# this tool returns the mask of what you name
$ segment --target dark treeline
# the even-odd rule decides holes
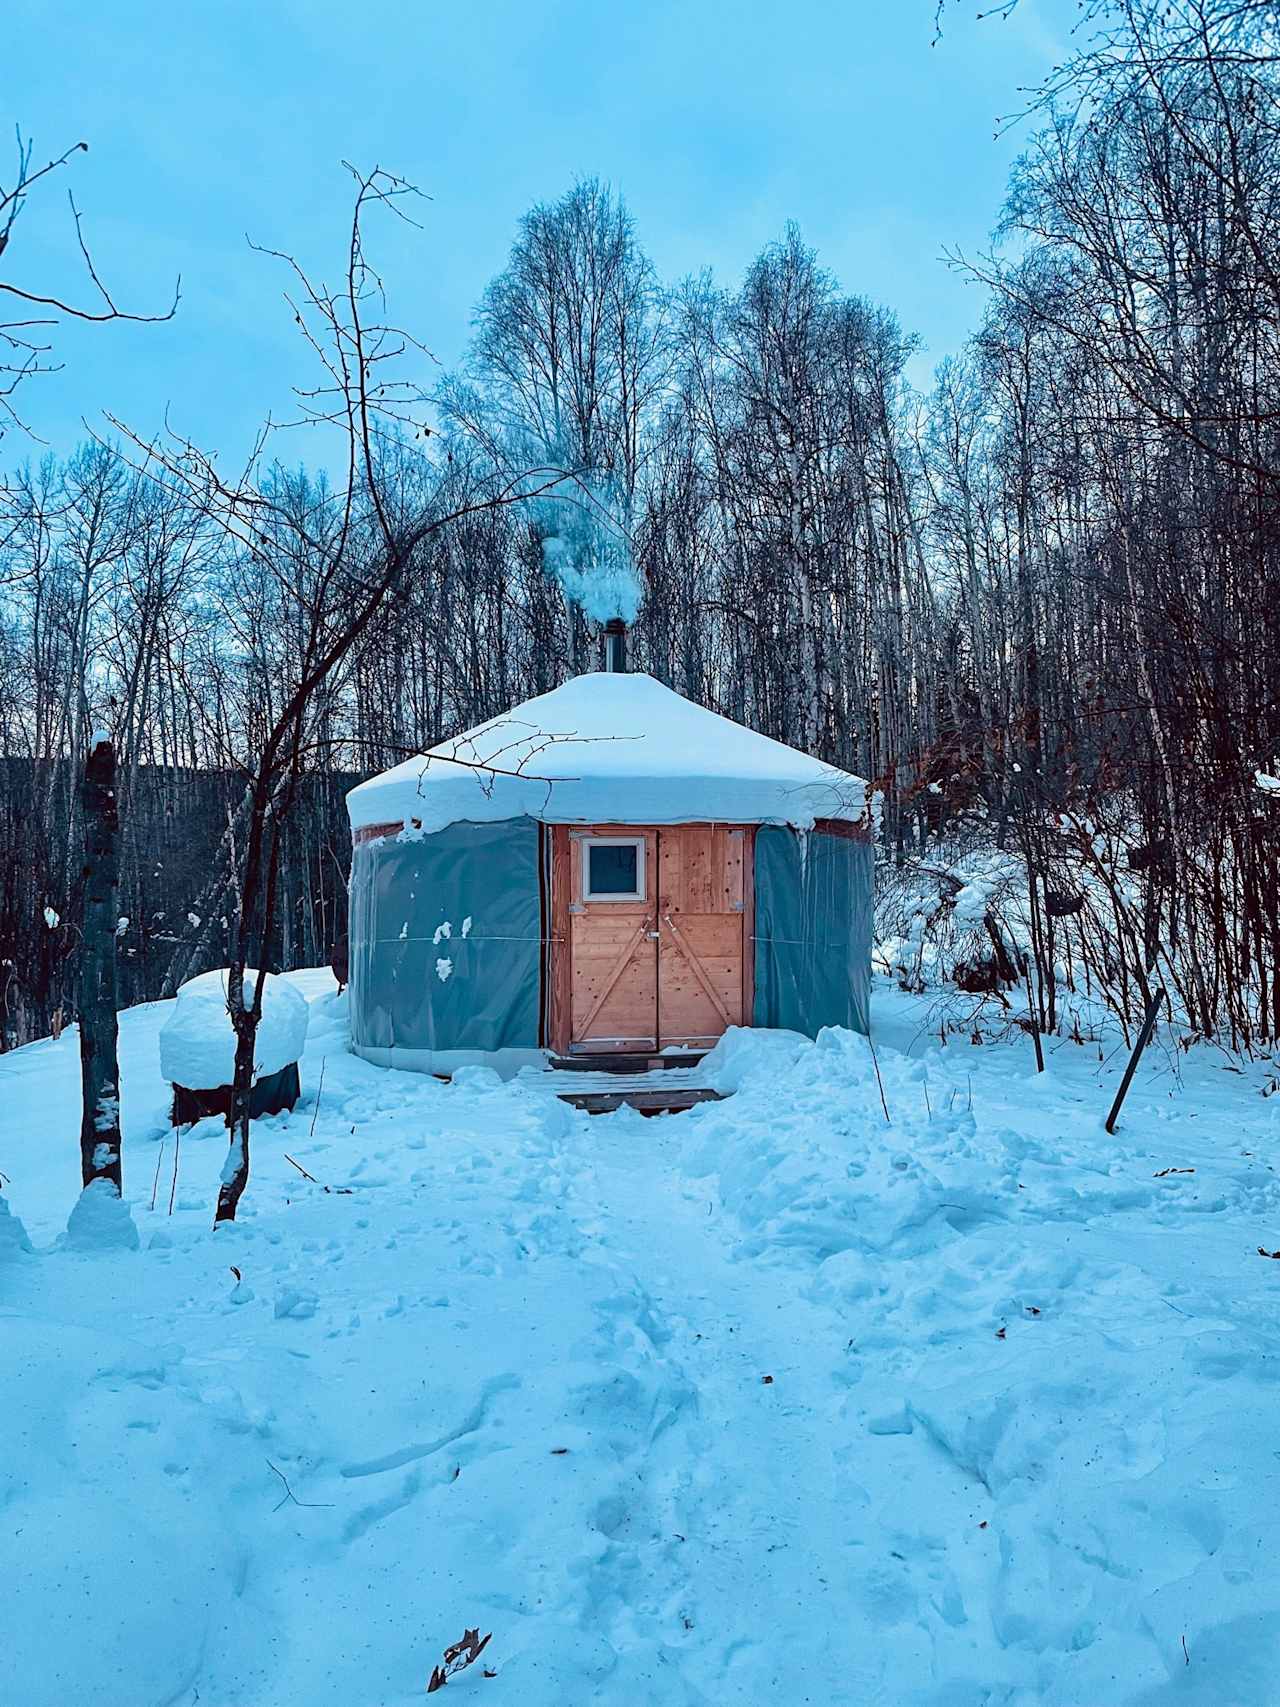
[[[225,881],[212,882],[212,851],[218,849],[243,800],[244,784],[234,772],[143,764],[121,780],[121,873],[117,935],[118,988],[123,1006],[169,994],[188,976],[225,960],[230,925]],[[59,1027],[74,1014],[79,925],[78,776],[68,759],[39,760],[0,757],[0,846],[6,851],[0,877],[0,1005],[7,1047]],[[287,966],[322,964],[345,931],[349,836],[345,830],[344,793],[359,777],[318,771],[306,775],[286,829],[290,881],[287,905],[280,909],[271,944],[272,963]]]
[[[623,204],[594,181],[531,211],[478,307],[469,361],[441,390],[430,440],[388,444],[401,506],[461,503],[535,466],[572,470],[572,494],[475,514],[429,539],[314,713],[286,869],[282,964],[321,960],[340,921],[346,834],[336,773],[368,774],[594,664],[598,588],[637,580],[632,662],[713,708],[877,780],[886,859],[915,859],[942,833],[986,837],[1026,856],[1039,1001],[1052,1024],[1063,934],[1073,930],[1108,1000],[1132,1014],[1158,976],[1195,1030],[1249,1044],[1280,1036],[1280,798],[1256,784],[1280,759],[1280,131],[1273,6],[1190,4],[1104,8],[1107,32],[1057,77],[1034,114],[1008,196],[997,259],[962,266],[986,288],[981,328],[923,396],[904,379],[914,344],[889,311],[843,291],[790,229],[730,289],[703,275],[671,287],[656,276]],[[73,918],[74,787],[92,729],[109,728],[120,750],[131,996],[160,994],[187,916],[216,917],[235,871],[237,761],[283,690],[313,571],[296,540],[324,535],[331,505],[323,478],[277,468],[270,490],[307,528],[228,543],[189,492],[146,476],[113,448],[24,469],[8,486],[0,572],[0,751],[32,763],[5,769],[0,1021],[10,1044],[46,1027],[66,990],[44,909]]]

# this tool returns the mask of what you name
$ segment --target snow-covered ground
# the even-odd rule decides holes
[[[1280,1096],[1260,1096],[1269,1072],[1202,1048],[1176,1064],[1156,1048],[1113,1139],[1101,1127],[1123,1058],[1061,1044],[1037,1080],[1029,1043],[938,1048],[917,1033],[928,1003],[877,987],[874,1007],[888,1124],[866,1042],[849,1034],[731,1036],[719,1053],[728,1100],[662,1119],[577,1114],[536,1086],[468,1069],[453,1085],[373,1067],[346,1053],[344,1006],[326,972],[293,978],[313,1003],[300,1106],[255,1127],[254,1173],[238,1225],[209,1228],[226,1136],[212,1120],[183,1135],[177,1184],[156,1040],[167,1003],[122,1017],[126,1187],[142,1248],[83,1252],[57,1242],[78,1193],[75,1036],[0,1058],[0,1169],[35,1252],[0,1237],[0,1697],[18,1707],[396,1707],[420,1700],[432,1666],[468,1626],[494,1633],[480,1663],[447,1685],[492,1707],[760,1703],[903,1707],[1262,1706],[1279,1698],[1280,1264],[1257,1254],[1280,1247]]]

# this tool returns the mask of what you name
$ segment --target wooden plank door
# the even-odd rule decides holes
[[[658,929],[659,1047],[709,1048],[729,1026],[742,1024],[746,1008],[745,917],[750,831],[719,826],[691,825],[659,831]]]
[[[577,1053],[652,1053],[657,1046],[657,941],[655,911],[658,853],[657,832],[629,826],[601,825],[570,833],[569,912],[571,960],[570,1001],[570,1050]],[[592,894],[591,863],[594,849],[599,849],[599,883],[614,881],[624,868],[635,870],[637,893],[624,895]]]

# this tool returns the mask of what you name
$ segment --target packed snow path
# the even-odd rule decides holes
[[[1120,1062],[1066,1045],[1037,1081],[1027,1047],[923,1049],[912,1003],[877,991],[887,1123],[865,1042],[848,1034],[733,1036],[719,1051],[727,1101],[660,1119],[577,1114],[539,1088],[471,1070],[452,1086],[368,1066],[344,1052],[342,1002],[305,974],[314,1008],[299,1109],[259,1124],[247,1213],[217,1235],[207,1226],[226,1137],[211,1120],[184,1136],[176,1190],[155,1043],[166,1004],[126,1014],[122,1039],[127,1183],[142,1249],[56,1243],[76,1194],[74,1037],[0,1060],[0,1169],[37,1252],[21,1253],[0,1218],[0,1559],[6,1576],[5,1695],[32,1707],[91,1697],[99,1707],[396,1707],[419,1700],[432,1665],[468,1625],[495,1632],[483,1662],[448,1687],[527,1707],[612,1703],[1059,1707],[1267,1702],[1280,1661],[1280,1575],[1274,1562],[1280,1264],[1256,1253],[1280,1247],[1279,1096],[1261,1097],[1268,1074],[1202,1051],[1179,1069],[1158,1052],[1113,1140],[1101,1126]]]

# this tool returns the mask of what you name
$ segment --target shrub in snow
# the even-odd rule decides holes
[[[82,1192],[69,1218],[63,1242],[65,1248],[85,1253],[138,1249],[139,1235],[129,1210],[110,1181],[96,1178]]]
[[[426,1689],[427,1694],[433,1693],[444,1687],[450,1677],[464,1670],[478,1659],[493,1636],[491,1631],[481,1639],[478,1628],[465,1630],[462,1640],[445,1649],[442,1664],[434,1667]],[[493,1677],[494,1673],[486,1669],[483,1674],[487,1677]]]
[[[994,993],[1017,984],[1029,938],[1024,865],[1014,856],[981,846],[947,856],[940,848],[930,862],[916,861],[882,875],[876,897],[876,958],[904,989],[917,994],[949,983],[971,994]]]
[[[227,1006],[227,970],[219,969],[196,976],[179,989],[173,1010],[159,1033],[161,1073],[169,1083],[193,1089],[210,1089],[230,1084],[233,1076],[236,1041]],[[306,1042],[309,1006],[299,991],[281,976],[268,974],[263,997],[263,1012],[256,1036],[255,1077],[264,1078],[299,1060]],[[245,999],[251,1002],[257,979],[257,971],[245,971]]]

